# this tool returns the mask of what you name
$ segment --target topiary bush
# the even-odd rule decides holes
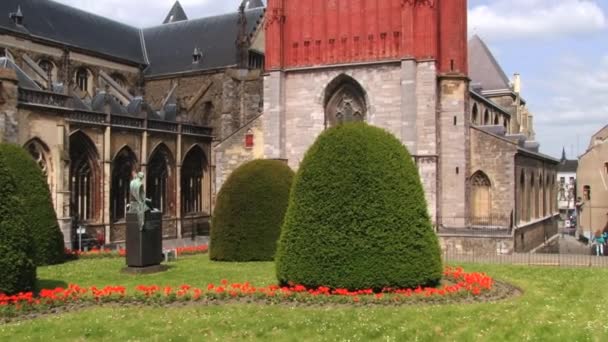
[[[393,136],[384,130],[361,123],[339,125],[322,133],[306,154],[295,177],[277,251],[276,262],[277,277],[281,284],[295,283],[311,287],[324,286],[354,290],[392,288],[408,288],[438,285],[442,276],[442,265],[438,241],[429,218],[424,193],[416,166],[406,148]]]
[[[33,260],[37,265],[50,265],[60,263],[65,260],[65,248],[63,235],[59,227],[47,181],[40,168],[27,151],[19,146],[10,144],[0,144],[0,157],[14,178],[17,189],[17,195],[22,198],[22,202],[27,212],[25,221],[29,228],[34,249]]]
[[[26,225],[23,219],[25,216],[26,211],[18,194],[17,186],[13,177],[1,159],[0,160],[0,293],[12,294],[24,291],[30,291],[34,288],[36,277],[36,268],[34,263],[31,258],[32,250]]]
[[[276,245],[287,206],[290,188],[295,174],[284,162],[273,160],[255,160],[241,166],[234,171],[223,185],[218,195],[211,228],[209,252],[211,260],[222,261],[268,261],[273,260],[276,250]]]

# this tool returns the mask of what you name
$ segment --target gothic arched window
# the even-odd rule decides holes
[[[36,162],[40,168],[45,177],[49,177],[49,163],[47,160],[48,152],[48,148],[41,142],[37,139],[33,139],[26,143],[25,148]]]
[[[519,186],[519,222],[525,222],[527,219],[527,213],[526,198],[527,200],[526,191],[525,172],[522,170],[521,172]]]
[[[481,171],[477,171],[471,178],[472,195],[471,197],[472,201],[471,205],[472,215],[472,225],[486,225],[491,224],[491,183],[486,174]]]
[[[207,165],[205,155],[202,149],[198,146],[194,146],[187,154],[182,165],[181,172],[181,199],[182,213],[186,214],[203,212],[204,209],[208,209],[203,205],[204,200],[203,196],[204,180],[204,174]]]
[[[340,75],[329,84],[326,89],[325,100],[325,115],[326,127],[331,127],[346,122],[365,121],[367,114],[367,105],[365,99],[365,93],[362,87],[351,77],[344,75]]]
[[[129,186],[134,173],[137,169],[137,159],[131,148],[124,146],[113,160],[112,167],[112,174],[111,192],[110,196],[111,200],[111,217],[114,222],[124,219],[126,216],[126,206],[129,202]]]
[[[529,191],[528,192],[528,207],[529,209],[528,222],[537,216],[536,189],[535,177],[533,171],[531,174]]]
[[[76,71],[76,75],[75,79],[77,87],[83,92],[88,92],[90,96],[91,95],[89,91],[89,80],[90,72],[85,68],[80,68]]]
[[[71,216],[75,218],[79,221],[87,221],[96,219],[96,209],[99,203],[96,196],[99,193],[98,188],[98,171],[97,167],[98,155],[94,144],[85,134],[79,131],[70,136],[70,181],[71,203],[70,208]]]
[[[490,114],[488,110],[486,109],[484,113],[483,125],[489,125],[490,123]]]
[[[478,123],[478,119],[479,113],[478,109],[477,104],[474,104],[472,112],[472,116],[471,120],[474,125],[477,125]]]
[[[174,204],[172,192],[173,186],[173,176],[172,167],[174,164],[172,155],[166,145],[162,144],[156,148],[148,162],[148,174],[146,179],[147,185],[146,189],[147,195],[151,200],[153,207],[162,211],[164,215],[168,216],[173,214]]]

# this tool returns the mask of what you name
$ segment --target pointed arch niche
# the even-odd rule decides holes
[[[491,182],[488,176],[483,171],[477,171],[471,178],[471,186],[472,192],[471,201],[472,225],[486,225],[491,223]]]
[[[146,190],[147,196],[151,199],[153,207],[162,211],[164,216],[171,216],[175,215],[174,176],[174,172],[172,168],[175,164],[173,156],[170,150],[165,144],[161,143],[154,150],[151,154],[148,162],[146,182]]]
[[[129,186],[134,174],[137,169],[137,158],[133,151],[128,146],[124,146],[116,155],[112,163],[111,189],[110,194],[111,201],[110,206],[111,218],[113,222],[119,221],[125,219],[126,215],[126,207],[129,202]]]
[[[326,127],[332,127],[347,122],[365,121],[367,116],[367,107],[366,94],[364,90],[356,80],[349,76],[342,74],[337,77],[326,86],[324,103],[325,117],[325,123]]]
[[[207,170],[207,160],[204,152],[200,146],[195,145],[187,153],[182,164],[181,173],[181,210],[184,215],[192,214],[196,214],[205,212],[210,213],[210,206],[209,199],[204,195],[209,193],[207,191],[209,186],[207,181],[208,177]]]
[[[70,205],[70,212],[72,217],[81,222],[94,221],[100,218],[99,214],[101,206],[101,202],[98,196],[101,192],[99,191],[100,175],[98,163],[99,157],[97,150],[94,144],[87,135],[80,131],[77,131],[70,136],[69,148],[70,160],[70,180],[69,184],[71,196]]]

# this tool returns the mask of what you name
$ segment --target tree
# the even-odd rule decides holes
[[[210,259],[220,261],[266,261],[273,260],[276,250],[276,246],[284,216],[294,173],[284,162],[273,160],[255,160],[239,167],[229,177],[219,192],[212,222],[210,241]]]
[[[406,148],[393,136],[384,130],[361,123],[339,125],[324,132],[307,152],[296,175],[294,182],[278,248],[276,262],[277,276],[280,284],[295,283],[311,287],[324,286],[335,288],[359,289],[406,288],[437,285],[442,276],[442,266],[438,241],[429,218],[424,193],[416,166]]]

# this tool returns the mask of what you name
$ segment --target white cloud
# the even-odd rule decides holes
[[[80,9],[106,17],[137,27],[147,27],[161,24],[166,15],[174,4],[175,0],[54,0]],[[212,0],[179,0],[189,18],[196,18],[210,16],[237,10],[241,0],[224,0],[220,1]]]
[[[590,63],[582,63],[582,58],[574,56],[563,58],[557,62],[555,74],[534,86],[546,94],[552,94],[544,99],[536,99],[535,108],[535,126],[544,149],[556,156],[564,144],[568,150],[571,146],[579,146],[575,151],[579,154],[585,151],[591,137],[596,131],[608,124],[608,61],[608,55],[598,58]]]
[[[604,30],[608,24],[605,14],[595,1],[585,0],[498,0],[485,5],[476,6],[469,11],[469,28],[471,34],[476,33],[492,41],[528,38],[553,38],[565,35],[573,35],[589,33]]]

